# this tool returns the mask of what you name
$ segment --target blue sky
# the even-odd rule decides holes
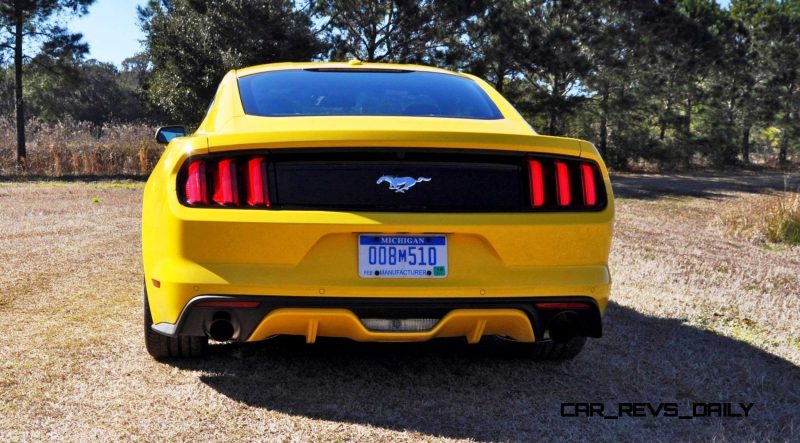
[[[97,0],[89,9],[89,13],[82,17],[70,20],[68,24],[71,31],[82,33],[86,42],[90,45],[90,52],[89,57],[105,62],[111,62],[119,66],[124,59],[134,55],[141,50],[140,40],[144,39],[138,25],[137,6],[145,4],[147,0]],[[730,0],[716,0],[725,7],[729,6]]]
[[[82,17],[70,20],[67,25],[72,32],[79,32],[84,35],[84,39],[90,46],[90,53],[88,58],[92,58],[105,62],[111,62],[119,66],[124,59],[136,54],[142,48],[139,41],[144,38],[138,26],[137,6],[146,4],[146,0],[97,0],[89,9],[89,13]]]

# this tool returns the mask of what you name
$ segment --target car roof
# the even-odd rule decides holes
[[[428,66],[412,64],[374,63],[362,62],[358,60],[352,60],[348,62],[290,62],[265,64],[234,70],[238,78],[242,77],[265,72],[283,70],[316,69],[338,69],[351,71],[356,70],[374,71],[377,70],[401,70],[425,72],[431,72],[469,77],[468,75],[439,68]]]

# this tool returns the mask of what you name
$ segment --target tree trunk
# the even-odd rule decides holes
[[[608,109],[609,89],[607,84],[603,85],[602,97],[600,107],[601,111],[600,124],[600,151],[603,158],[607,157],[607,125]]]
[[[627,128],[625,118],[618,114],[615,119],[616,124],[614,129],[617,134],[622,134]],[[617,99],[618,104],[623,104],[624,107],[625,99],[625,86],[618,88],[618,92]],[[622,149],[626,149],[628,147],[622,147]]]
[[[751,128],[750,126],[746,126],[743,131],[742,136],[742,159],[745,164],[750,164],[750,134]]]
[[[787,163],[788,157],[788,147],[790,123],[792,118],[791,112],[787,112],[784,116],[784,122],[782,130],[782,135],[779,150],[779,163],[783,165]]]
[[[666,108],[660,122],[660,129],[659,140],[663,142],[665,140],[667,125],[668,117],[671,112],[672,104],[672,96],[670,95],[667,100]]]
[[[685,139],[688,141],[691,135],[691,128],[692,114],[693,102],[691,98],[687,98],[686,102],[685,113],[685,119],[684,126],[683,130]]]
[[[788,138],[785,134],[782,138],[780,145],[779,154],[779,163],[782,165],[787,163],[788,156],[787,153],[788,142]]]
[[[789,139],[793,132],[791,124],[793,120],[793,114],[789,105],[792,101],[797,85],[794,83],[790,83],[787,88],[786,101],[789,109],[784,113],[783,119],[782,136],[779,151],[779,163],[784,166],[788,160],[788,149]]]
[[[15,99],[17,139],[17,168],[21,170],[26,169],[26,149],[25,126],[25,110],[23,96],[22,69],[23,69],[23,19],[21,11],[18,10],[15,19],[15,40],[14,55],[15,87]]]
[[[660,129],[659,140],[663,142],[665,139],[668,120],[672,120],[670,115],[672,111],[673,99],[673,87],[675,79],[674,71],[675,67],[673,65],[673,72],[669,80],[669,84],[667,92],[667,100],[666,107],[662,116],[660,120]]]
[[[506,71],[504,66],[501,65],[496,68],[495,73],[496,77],[495,85],[495,89],[501,94],[503,93],[505,78],[504,72]]]
[[[552,86],[552,100],[550,104],[549,118],[548,129],[548,135],[554,136],[555,135],[559,135],[557,125],[558,127],[558,110],[555,104],[561,97],[561,88],[560,84],[554,76]]]

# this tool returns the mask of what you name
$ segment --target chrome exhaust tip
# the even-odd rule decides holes
[[[213,315],[213,319],[207,329],[207,335],[215,341],[224,342],[232,340],[236,334],[236,328],[233,322],[232,322],[230,313],[223,311],[218,311]]]

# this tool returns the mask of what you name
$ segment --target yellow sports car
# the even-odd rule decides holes
[[[424,66],[352,62],[346,63],[281,63],[229,71],[197,131],[188,136],[182,127],[164,127],[155,136],[168,146],[144,188],[142,235],[145,282],[144,329],[147,351],[156,358],[196,356],[204,352],[209,340],[254,342],[278,335],[299,335],[312,344],[319,337],[342,337],[360,341],[405,342],[462,336],[471,344],[490,337],[539,359],[571,358],[581,350],[587,337],[600,337],[611,281],[607,262],[612,237],[613,199],[607,171],[593,144],[582,140],[537,135],[514,108],[487,83],[473,76]]]

